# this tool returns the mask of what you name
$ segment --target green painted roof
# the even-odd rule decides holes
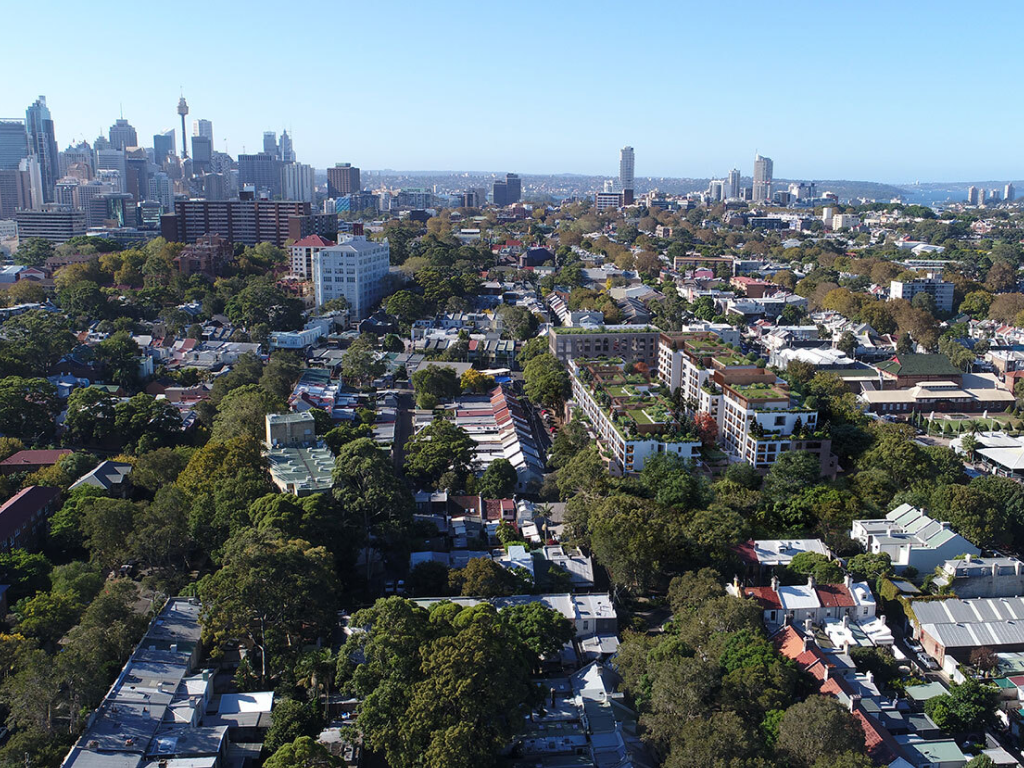
[[[878,369],[893,375],[909,376],[914,375],[941,375],[958,376],[962,375],[962,371],[954,366],[944,354],[924,354],[908,353],[895,355],[891,360],[878,364]]]

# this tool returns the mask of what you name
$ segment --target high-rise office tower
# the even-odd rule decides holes
[[[53,202],[51,193],[51,200],[46,201],[44,195],[41,168],[38,157],[33,154],[19,161],[19,207],[25,209],[42,210],[44,202]]]
[[[740,191],[741,175],[740,171],[736,169],[732,169],[729,173],[727,179],[727,198],[732,199],[738,199],[740,196]]]
[[[149,189],[149,160],[145,149],[137,147],[125,151],[125,166],[126,170],[124,190],[137,201],[142,201],[147,197]]]
[[[1007,202],[1011,202],[1015,200],[1015,189],[1013,183],[1007,183],[1004,189],[1004,193],[1003,197]]]
[[[295,156],[292,139],[286,130],[282,132],[279,148],[279,154],[280,160],[284,163],[295,163]]]
[[[522,193],[521,180],[517,173],[506,173],[507,203],[510,205],[519,202],[522,198]]]
[[[979,192],[978,188],[974,186],[970,186],[967,191],[967,200],[968,204],[973,205],[977,205],[979,200]]]
[[[162,133],[153,135],[154,161],[157,166],[162,166],[168,157],[175,154],[176,146],[174,128]]]
[[[183,146],[182,147],[182,160],[188,158],[188,139],[186,131],[186,126],[185,119],[189,111],[187,103],[183,95],[181,95],[177,107],[177,112],[181,119],[181,126]]]
[[[239,181],[240,188],[251,184],[259,197],[260,193],[266,192],[271,200],[281,196],[281,164],[277,156],[264,152],[254,154],[240,154],[237,159],[238,163]]]
[[[210,139],[211,146],[213,142],[213,128],[212,121],[203,119],[197,119],[193,121],[193,136],[198,136]]]
[[[109,129],[109,138],[112,148],[117,149],[124,150],[130,147],[138,147],[137,131],[131,126],[126,119],[120,118]]]
[[[58,176],[58,155],[53,121],[44,96],[41,95],[26,111],[26,124],[30,153],[36,156],[39,160],[43,193],[46,202],[51,202],[55,183]]]
[[[327,169],[327,177],[328,185],[327,198],[335,198],[345,196],[360,191],[360,169],[348,163],[338,163],[335,167]]]
[[[629,204],[633,202],[634,186],[634,149],[630,146],[625,146],[620,151],[620,159],[619,180],[623,196],[623,204]]]
[[[16,170],[21,160],[29,155],[28,137],[25,122],[20,119],[0,119],[0,170]]]
[[[315,189],[314,169],[306,164],[291,162],[282,164],[283,196],[285,200],[294,201],[313,202]]]
[[[277,140],[276,132],[268,131],[263,133],[263,153],[273,156],[275,158],[279,158],[279,148]]]
[[[770,158],[764,157],[758,154],[755,158],[753,180],[753,202],[757,203],[770,201],[772,193],[773,166],[773,162]]]
[[[212,157],[212,138],[200,135],[193,135],[192,140],[192,153],[193,173],[198,174],[205,173],[211,171]]]
[[[977,194],[977,201],[978,205],[984,205],[986,202],[986,196],[987,194],[985,188],[979,188]]]

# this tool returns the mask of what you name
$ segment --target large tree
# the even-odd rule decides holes
[[[55,428],[55,418],[61,409],[61,404],[57,397],[55,386],[43,378],[25,378],[16,376],[0,379],[0,433],[8,437],[17,438],[29,443],[34,443],[53,434]]]
[[[286,669],[286,657],[304,644],[328,636],[336,618],[334,602],[337,586],[330,553],[323,548],[313,547],[303,540],[285,540],[278,531],[243,529],[225,543],[222,568],[199,581],[199,594],[203,605],[200,618],[205,642],[216,648],[240,638],[249,647],[253,661],[251,668],[261,686],[269,684]]]
[[[408,475],[423,487],[444,488],[450,491],[461,490],[469,473],[474,469],[476,444],[465,430],[445,418],[437,418],[418,432],[406,445],[405,468]]]
[[[523,374],[525,392],[531,401],[556,409],[560,408],[571,391],[569,376],[563,365],[555,356],[548,353],[543,353],[533,358],[525,365]]]
[[[847,753],[864,753],[864,732],[857,720],[833,696],[813,695],[806,700],[793,705],[787,709],[779,724],[778,749],[795,768],[813,768],[819,761]]]
[[[280,398],[257,385],[244,385],[228,393],[219,403],[214,421],[212,439],[222,441],[230,440],[239,437],[250,437],[258,441],[265,433],[265,418],[268,414],[283,411],[285,406]]]

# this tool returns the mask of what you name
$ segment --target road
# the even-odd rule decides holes
[[[396,390],[398,398],[398,409],[396,415],[393,454],[394,464],[396,471],[401,472],[404,465],[405,446],[413,431],[413,412],[415,404],[412,389],[408,390]]]

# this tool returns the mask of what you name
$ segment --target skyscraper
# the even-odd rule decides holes
[[[44,96],[40,96],[26,111],[26,124],[30,153],[36,156],[39,162],[43,195],[46,202],[52,201],[54,187],[58,174],[58,155],[53,122]]]
[[[124,150],[130,147],[134,147],[138,146],[137,132],[124,118],[119,118],[109,129],[109,138],[112,148],[117,149]]]
[[[193,121],[193,136],[200,136],[209,139],[212,146],[213,140],[213,128],[212,121],[203,119],[197,119]]]
[[[360,169],[348,163],[338,163],[335,167],[327,169],[328,190],[327,194],[328,198],[339,198],[360,191]]]
[[[284,163],[295,163],[295,155],[292,140],[287,131],[286,130],[282,132],[279,148],[279,152],[280,160]]]
[[[183,95],[181,95],[177,107],[177,112],[181,118],[181,125],[183,141],[182,152],[182,159],[188,158],[188,139],[186,131],[185,118],[189,111],[187,103]]]
[[[20,119],[0,119],[0,170],[16,170],[21,160],[29,155],[28,137],[25,122]]]
[[[969,186],[967,193],[967,200],[968,204],[973,205],[977,205],[979,201],[979,192],[978,188],[974,186]]]
[[[212,158],[212,138],[201,135],[193,135],[192,142],[192,154],[193,170],[196,174],[209,172],[211,168]]]
[[[755,158],[753,180],[753,202],[757,203],[770,201],[772,193],[773,165],[773,161],[769,158],[757,154]]]
[[[282,190],[281,181],[281,164],[276,156],[265,152],[254,154],[241,154],[237,156],[240,186],[253,185],[258,196],[262,192],[268,192],[270,199],[279,198]]]
[[[167,157],[176,153],[175,131],[172,129],[153,136],[154,160],[156,165],[162,166]]]
[[[1007,183],[1004,189],[1004,193],[1003,197],[1007,202],[1011,202],[1015,200],[1015,189],[1013,183]]]
[[[279,158],[279,148],[277,140],[276,132],[268,131],[263,133],[263,152],[272,156],[275,158]]]
[[[727,184],[727,190],[726,197],[730,199],[738,199],[740,195],[741,172],[737,169],[733,169],[728,173]]]
[[[627,205],[633,202],[634,190],[634,149],[630,146],[625,146],[620,151],[620,161],[619,180],[623,195],[623,204]]]

